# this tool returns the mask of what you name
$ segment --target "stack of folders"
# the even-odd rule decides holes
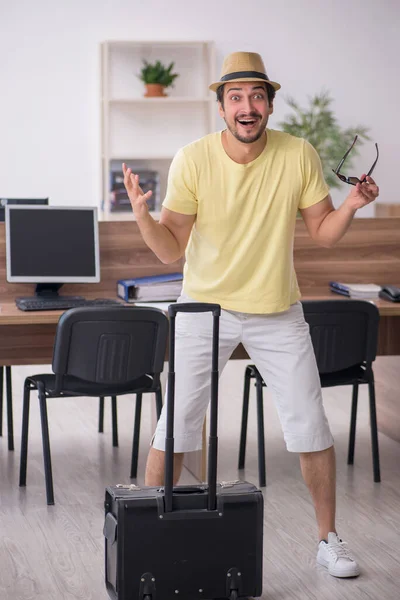
[[[151,302],[176,301],[181,292],[183,276],[182,273],[173,273],[137,278],[119,280],[117,283],[117,295],[126,302]]]
[[[381,289],[381,286],[371,283],[367,284],[349,283],[344,283],[331,281],[329,284],[331,291],[348,297],[362,299],[376,299],[379,297],[379,293]]]

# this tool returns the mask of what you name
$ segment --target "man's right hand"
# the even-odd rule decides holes
[[[151,197],[152,191],[150,190],[145,194],[139,185],[139,175],[132,173],[131,169],[127,167],[123,162],[122,167],[124,175],[124,183],[135,217],[138,218],[146,216],[149,212],[147,204],[147,200]]]

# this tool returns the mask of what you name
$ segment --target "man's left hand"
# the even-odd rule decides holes
[[[357,210],[371,203],[378,197],[379,193],[379,188],[371,177],[367,177],[364,173],[359,180],[361,181],[355,185],[347,197],[345,201],[346,205],[353,210]],[[363,183],[360,182],[365,179]]]

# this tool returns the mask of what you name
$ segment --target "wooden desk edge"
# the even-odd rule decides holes
[[[60,317],[64,311],[53,310],[51,311],[22,311],[16,307],[15,302],[8,300],[0,304],[0,325],[30,325],[53,324],[57,324]],[[400,303],[395,303],[379,299],[380,300],[369,300],[377,306],[381,316],[400,316]],[[301,300],[324,300],[326,299],[342,301],[348,299],[344,296],[332,293],[324,295],[315,294],[303,294]]]

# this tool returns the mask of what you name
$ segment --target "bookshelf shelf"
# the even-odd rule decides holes
[[[125,162],[144,161],[142,160],[149,161],[171,161],[173,157],[173,154],[165,155],[158,155],[143,154],[139,155],[132,155],[128,156],[126,155],[121,158],[120,156],[110,156],[109,159],[111,161]]]
[[[162,104],[189,103],[207,103],[211,102],[214,98],[206,97],[191,97],[169,96],[169,97],[158,98],[158,97],[150,98],[145,97],[133,98],[111,98],[109,101],[110,104],[136,104],[140,103],[153,104]]]
[[[99,211],[99,221],[137,221],[133,213],[134,212],[121,212],[123,211],[106,213],[103,211]],[[162,211],[151,211],[150,214],[155,220],[159,220]]]
[[[103,43],[110,45],[115,48],[132,49],[142,48],[160,49],[168,49],[172,47],[179,47],[183,49],[194,48],[203,48],[204,45],[211,45],[214,43],[210,40],[193,40],[191,41],[185,40],[112,40],[107,40]]]

